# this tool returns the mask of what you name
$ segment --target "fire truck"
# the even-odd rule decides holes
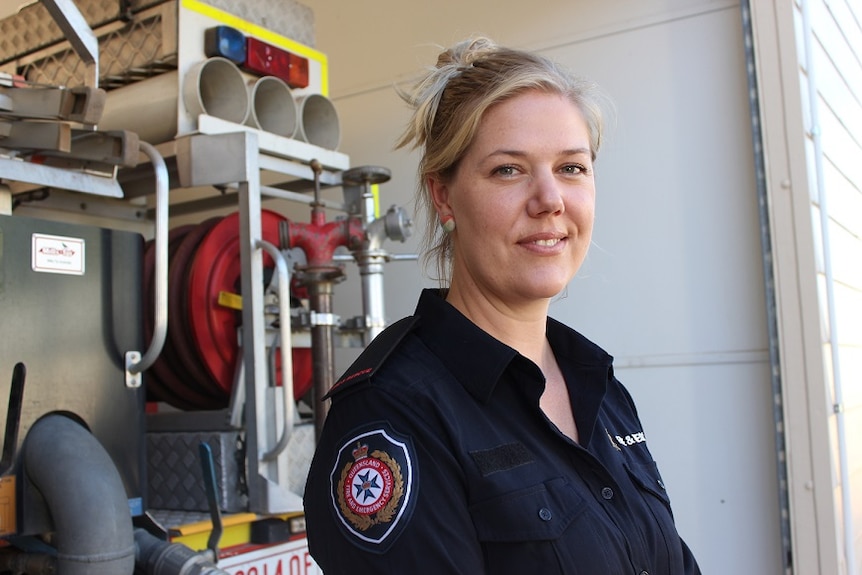
[[[328,58],[314,48],[313,13],[295,0],[47,0],[27,5],[0,23],[0,397],[7,402],[0,474],[0,573],[292,575],[318,573],[305,543],[302,492],[315,441],[327,412],[320,399],[335,379],[335,349],[361,349],[385,327],[382,291],[386,264],[415,256],[388,252],[387,244],[410,237],[412,223],[402,207],[381,210],[380,188],[391,176],[384,166],[353,166],[340,147],[338,112],[328,96]],[[362,286],[355,317],[341,317],[333,305],[337,284],[354,272]]]

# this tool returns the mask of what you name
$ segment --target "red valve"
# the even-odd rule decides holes
[[[299,247],[305,252],[308,269],[332,266],[332,261],[335,249],[341,246],[350,247],[357,245],[364,240],[365,233],[360,220],[356,218],[326,223],[322,210],[313,210],[311,223],[290,223],[289,230],[289,241],[291,247]]]

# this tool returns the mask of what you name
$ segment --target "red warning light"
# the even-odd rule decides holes
[[[252,72],[262,75],[270,75],[275,76],[286,82],[292,88],[306,88],[309,82],[308,60],[276,47],[263,42],[253,37],[247,37],[247,56],[245,67]]]

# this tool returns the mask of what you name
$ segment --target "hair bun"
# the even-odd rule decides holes
[[[437,68],[443,68],[449,66],[454,66],[460,68],[470,67],[476,61],[488,54],[498,49],[497,44],[488,38],[484,37],[476,37],[461,42],[442,52],[438,57],[437,64]]]

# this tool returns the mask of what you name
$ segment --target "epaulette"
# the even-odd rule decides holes
[[[408,316],[390,325],[374,338],[371,342],[322,399],[326,400],[349,386],[367,379],[384,364],[386,360],[399,343],[415,326],[418,322],[420,316]]]

